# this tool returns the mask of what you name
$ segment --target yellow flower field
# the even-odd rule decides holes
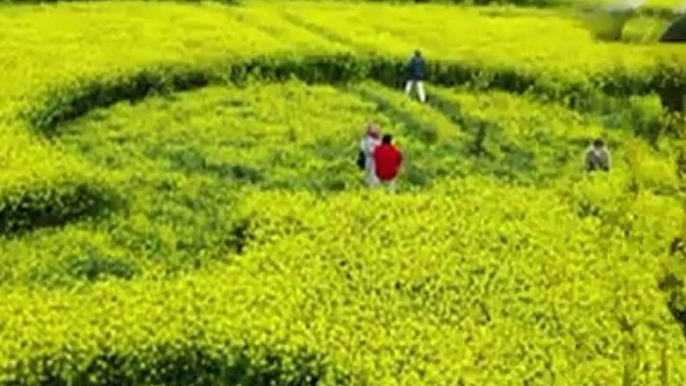
[[[249,2],[241,4],[106,1],[0,5],[0,385],[604,385],[680,385],[686,383],[685,261],[679,247],[686,234],[683,202],[683,139],[663,111],[659,96],[669,80],[678,88],[685,82],[683,46],[600,42],[567,9],[329,2]],[[397,194],[367,188],[354,160],[367,122],[375,122],[394,137],[405,158]],[[429,62],[428,103],[422,104],[402,93],[406,60],[419,47]],[[612,172],[588,175],[583,170],[583,154],[596,136],[605,139],[612,153]]]

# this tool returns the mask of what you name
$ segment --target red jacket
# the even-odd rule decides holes
[[[389,181],[396,177],[400,168],[403,158],[402,154],[393,144],[381,144],[375,148],[373,155],[377,177],[382,181]]]

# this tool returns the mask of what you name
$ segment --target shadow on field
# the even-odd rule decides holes
[[[9,194],[0,198],[0,235],[11,236],[19,236],[27,232],[40,228],[55,227],[87,217],[106,216],[124,203],[109,188],[83,182],[61,187],[54,187],[43,190],[39,188],[34,191],[24,191],[16,195]]]
[[[326,362],[322,355],[307,352],[305,349],[286,353],[278,353],[271,349],[245,346],[241,349],[230,343],[219,345],[231,348],[221,351],[200,345],[190,338],[187,345],[170,342],[162,342],[150,347],[142,347],[127,353],[111,351],[105,346],[99,348],[99,352],[89,359],[88,363],[74,373],[64,371],[53,357],[34,357],[34,364],[43,363],[39,368],[43,369],[40,382],[31,384],[46,386],[79,385],[91,385],[95,379],[100,386],[128,386],[151,385],[183,386],[202,385],[301,386],[316,386],[322,383],[344,385],[350,383],[350,376],[338,371],[327,368]],[[18,386],[26,384],[20,381],[11,384]]]

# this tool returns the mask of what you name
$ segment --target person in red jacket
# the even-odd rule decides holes
[[[380,182],[389,184],[391,192],[395,192],[396,188],[396,180],[403,160],[403,156],[399,149],[394,145],[392,143],[392,136],[389,134],[384,134],[380,145],[375,148],[373,155],[375,165],[376,175]]]

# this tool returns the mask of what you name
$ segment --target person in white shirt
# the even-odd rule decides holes
[[[375,148],[380,145],[380,134],[378,126],[373,123],[368,123],[367,130],[360,142],[360,150],[364,155],[365,161],[364,166],[366,178],[365,179],[368,185],[373,186],[378,184],[373,156]]]

